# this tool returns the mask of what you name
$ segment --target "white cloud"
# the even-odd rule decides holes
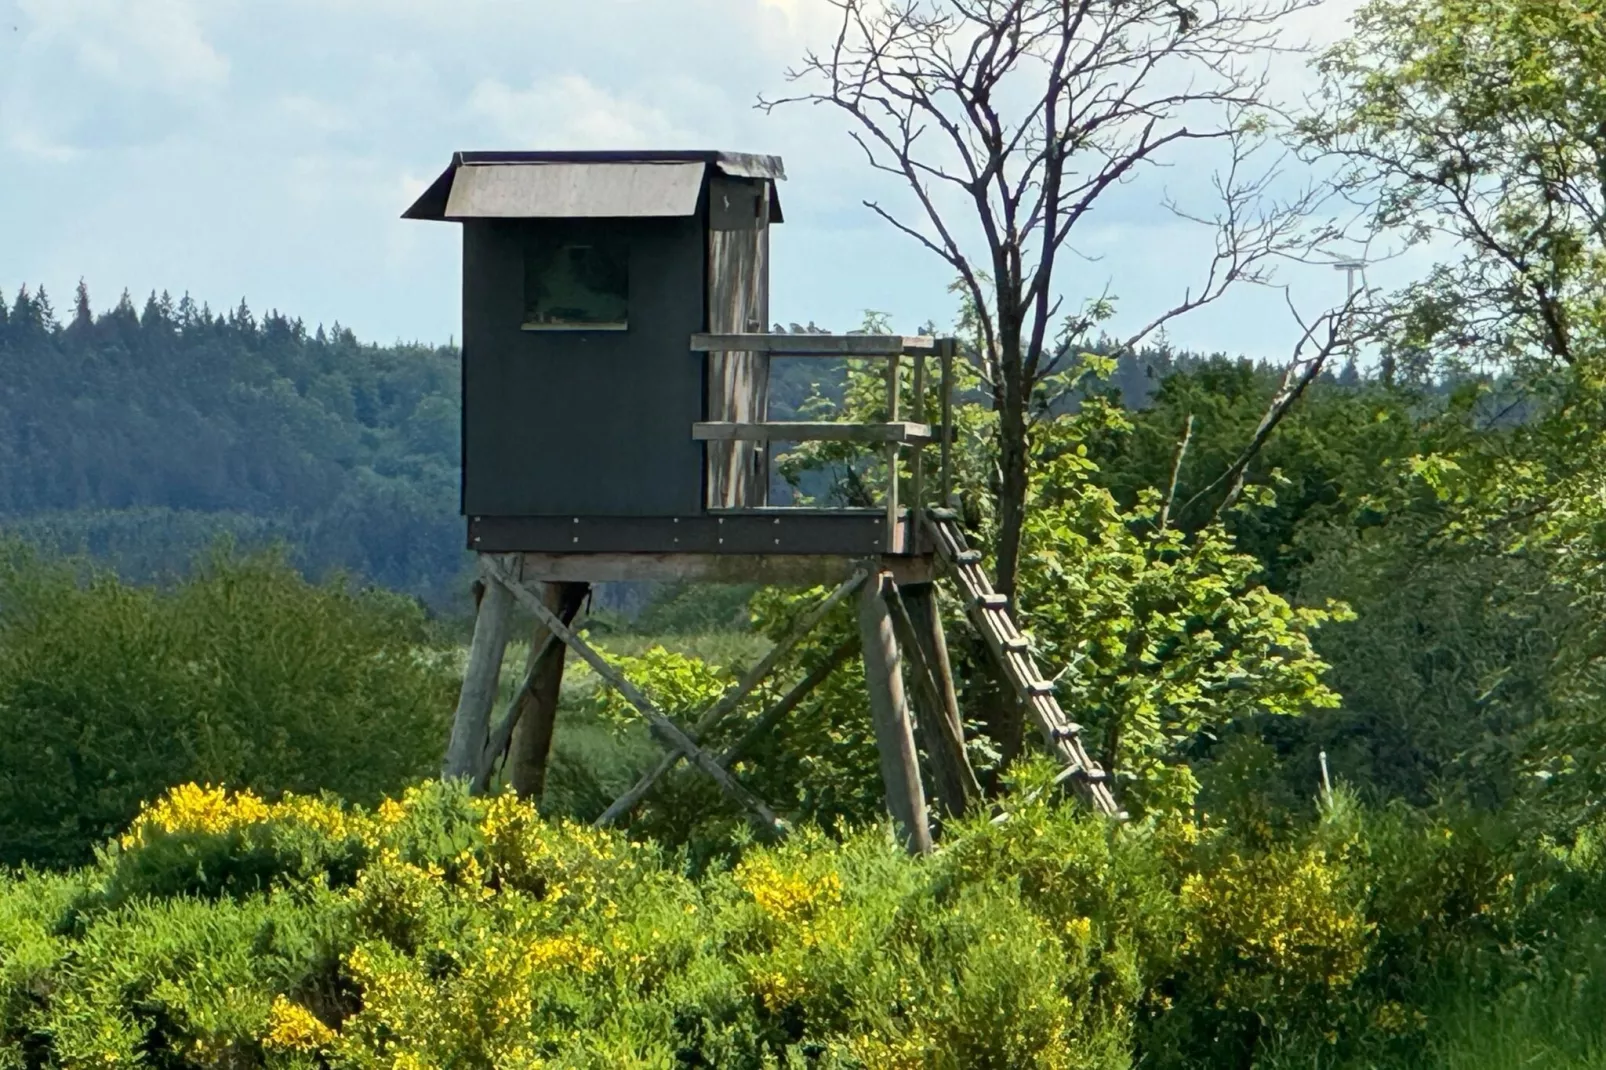
[[[44,50],[62,49],[71,55],[81,71],[121,86],[178,93],[217,88],[227,81],[230,63],[208,40],[201,23],[205,6],[197,0],[19,0],[19,8],[28,26],[29,45]]]
[[[567,74],[537,82],[527,89],[516,89],[492,78],[479,82],[469,96],[468,111],[488,124],[508,147],[535,147],[559,149],[580,149],[657,146],[686,141],[688,134],[661,109],[637,99],[608,92],[581,75]]]

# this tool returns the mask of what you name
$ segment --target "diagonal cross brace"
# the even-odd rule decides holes
[[[615,688],[648,721],[654,736],[665,746],[681,752],[754,816],[763,827],[775,834],[784,833],[784,825],[768,806],[736,781],[716,759],[700,748],[671,720],[657,709],[627,678],[612,666],[592,647],[572,631],[536,596],[525,588],[500,562],[486,558],[485,567],[489,576],[509,591],[518,603],[542,621],[549,631],[587,662],[600,677]]]
[[[868,569],[859,569],[807,614],[747,673],[699,717],[689,734],[694,739],[700,739],[726,716],[763,681],[786,654],[811,633],[834,607],[855,593],[869,577]],[[635,807],[647,794],[658,780],[672,770],[682,757],[682,752],[673,751],[666,755],[634,785],[611,804],[595,823],[599,827],[611,824]]]

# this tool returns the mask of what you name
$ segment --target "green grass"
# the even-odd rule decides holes
[[[1474,999],[1456,998],[1433,1025],[1432,1065],[1443,1070],[1493,1070],[1507,1068],[1527,1070],[1606,1070],[1606,978],[1598,969],[1588,969],[1548,984],[1521,987],[1508,991],[1493,1005]]]

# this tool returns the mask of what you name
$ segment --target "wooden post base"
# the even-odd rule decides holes
[[[901,660],[891,617],[884,594],[884,586],[892,582],[890,574],[880,573],[871,577],[859,597],[859,619],[866,681],[888,808],[897,824],[905,847],[912,854],[927,854],[933,849],[911,720],[902,679]]]
[[[552,632],[539,621],[534,628],[526,668],[531,684],[516,704],[511,716],[519,718],[512,733],[506,765],[506,779],[516,793],[526,799],[539,800],[543,793],[557,715],[567,647],[547,642]],[[543,601],[566,625],[572,623],[591,589],[587,583],[559,582],[543,584]]]
[[[465,668],[464,678],[442,769],[443,778],[473,778],[479,773],[483,752],[489,732],[490,714],[498,693],[500,672],[508,640],[513,596],[499,585],[492,584],[485,588],[479,601],[474,632]]]

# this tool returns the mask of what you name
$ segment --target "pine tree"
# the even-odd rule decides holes
[[[82,276],[78,282],[75,294],[74,310],[71,328],[75,330],[84,330],[93,325],[93,316],[86,282]]]
[[[189,293],[186,290],[179,302],[177,318],[180,329],[187,331],[192,329],[198,325],[200,320],[198,308]]]
[[[1346,361],[1337,378],[1338,384],[1342,387],[1353,389],[1359,386],[1361,382],[1361,377],[1359,373],[1355,356],[1351,354]]]
[[[4,293],[0,293],[0,328],[6,327],[9,320],[9,313],[7,304],[3,294]]]
[[[51,332],[58,330],[60,326],[49,298],[45,287],[41,284],[33,301],[35,323],[44,330]]]

